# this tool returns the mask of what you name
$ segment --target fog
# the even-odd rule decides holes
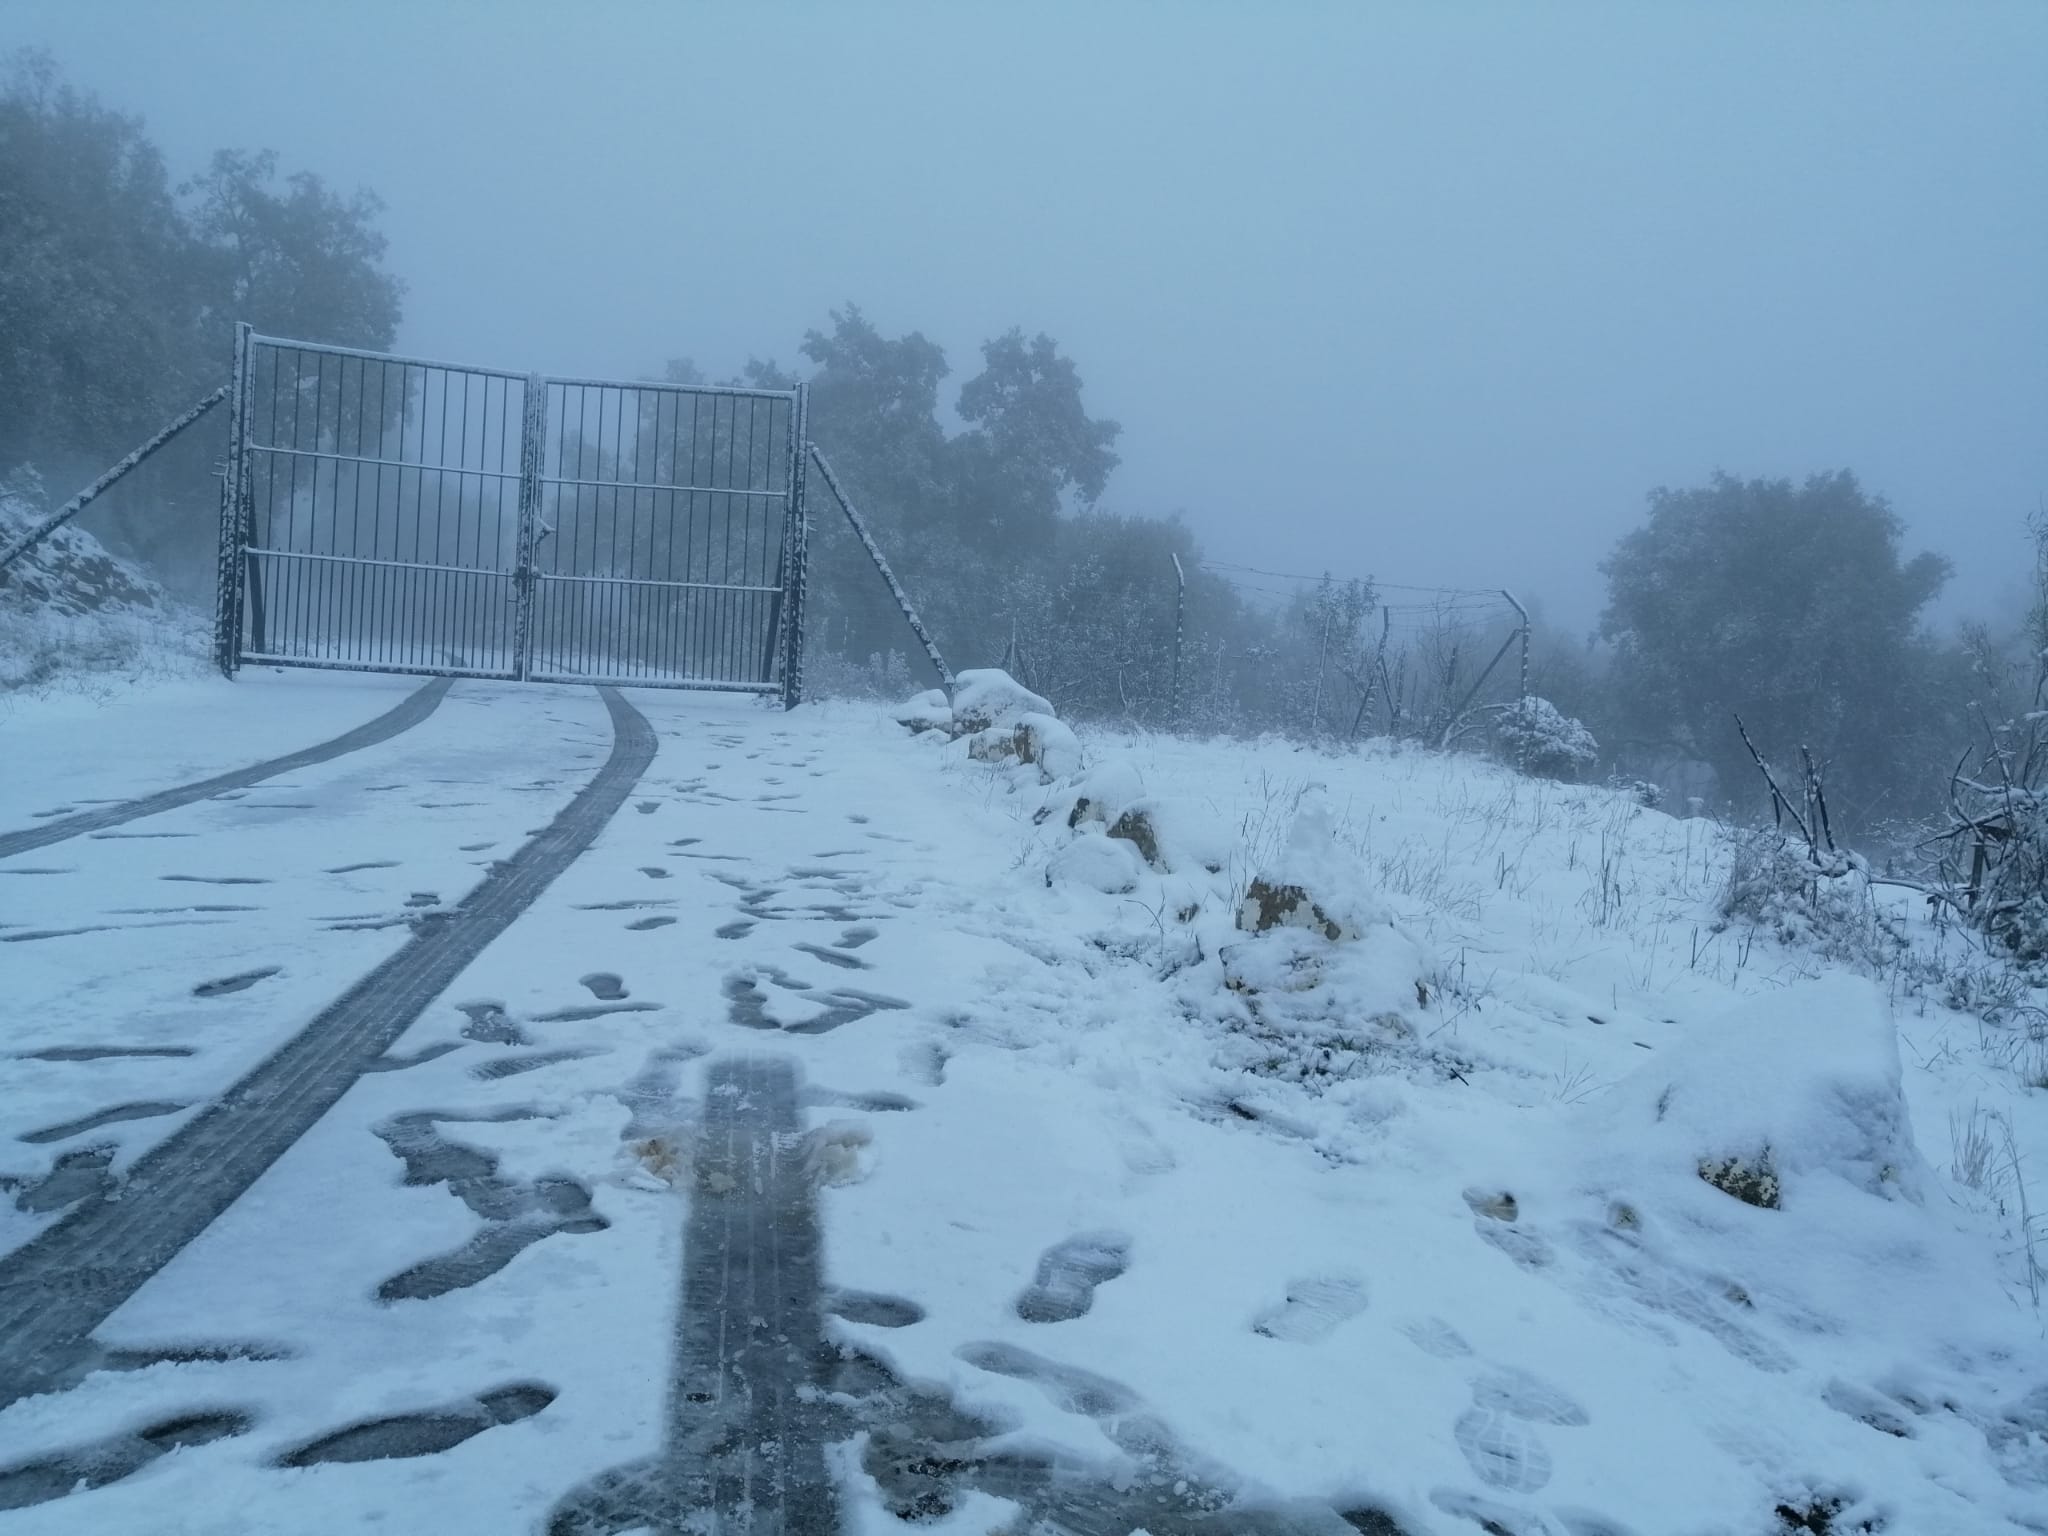
[[[1518,589],[1572,628],[1595,621],[1604,589],[1596,566],[1656,485],[1851,469],[1957,566],[1937,617],[2011,605],[2023,520],[2048,487],[2048,7],[2008,6],[1085,7],[251,4],[9,0],[0,46],[44,45],[71,79],[144,120],[180,177],[220,146],[276,147],[283,163],[383,197],[390,267],[409,284],[399,346],[421,355],[592,375],[643,376],[679,354],[721,378],[756,356],[793,364],[801,335],[851,299],[888,335],[920,329],[947,349],[954,388],[979,368],[978,344],[1014,325],[1050,333],[1081,368],[1089,410],[1124,424],[1105,507],[1184,516],[1214,558],[1286,570]]]

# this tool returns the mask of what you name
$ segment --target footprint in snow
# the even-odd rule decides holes
[[[1447,1360],[1472,1355],[1472,1348],[1457,1330],[1441,1318],[1425,1317],[1402,1324],[1401,1331],[1423,1352],[1435,1358]]]
[[[1319,1343],[1345,1321],[1363,1311],[1367,1303],[1367,1288],[1362,1278],[1347,1273],[1297,1279],[1289,1283],[1284,1301],[1261,1312],[1252,1325],[1254,1332],[1266,1337],[1293,1343]]]
[[[1041,1255],[1032,1285],[1020,1294],[1014,1306],[1020,1319],[1032,1322],[1057,1322],[1075,1319],[1091,1310],[1097,1287],[1124,1274],[1129,1264],[1130,1238],[1119,1232],[1106,1231],[1079,1234],[1054,1245]]]
[[[1509,1367],[1492,1369],[1472,1384],[1472,1406],[1454,1423],[1452,1436],[1475,1473],[1492,1486],[1516,1493],[1534,1493],[1549,1484],[1553,1473],[1553,1458],[1533,1426],[1537,1423],[1566,1427],[1584,1427],[1591,1418],[1567,1393],[1529,1372]]]

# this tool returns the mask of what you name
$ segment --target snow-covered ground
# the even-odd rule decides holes
[[[1469,758],[1084,733],[1090,768],[1061,782],[851,704],[780,714],[740,700],[638,692],[660,752],[606,831],[295,1147],[98,1331],[130,1364],[0,1409],[0,1476],[194,1414],[225,1425],[102,1486],[0,1512],[0,1532],[539,1531],[573,1488],[662,1452],[701,1102],[713,1062],[767,1048],[800,1065],[820,1212],[831,1339],[897,1393],[848,1390],[832,1453],[846,1532],[1017,1533],[1019,1509],[974,1468],[1046,1460],[1089,1495],[1074,1532],[1279,1530],[1637,1536],[2048,1531],[2048,1345],[2026,1278],[2019,1179],[1967,1140],[2004,1117],[2024,1179],[2048,1156],[2048,1094],[2029,1086],[2014,1026],[1992,1027],[1716,920],[1724,840],[1609,792],[1534,782]],[[459,683],[433,717],[394,739],[245,792],[130,824],[161,838],[76,838],[0,865],[0,963],[10,1004],[0,1164],[15,1193],[0,1238],[10,1248],[62,1215],[58,1160],[93,1147],[109,1180],[409,936],[406,918],[453,903],[576,792],[607,751],[606,711],[590,690]],[[54,699],[6,717],[0,831],[303,745],[384,711],[413,684],[307,673],[125,697],[96,716]],[[374,1431],[315,1455],[336,1431],[397,1419],[380,1460]],[[1071,768],[1056,722],[1036,727],[1050,767]],[[1245,931],[1287,886],[1293,922]],[[184,1051],[178,1056],[64,1056],[109,1045]],[[48,1134],[136,1104],[161,1112]],[[139,1363],[167,1349],[241,1356]]]

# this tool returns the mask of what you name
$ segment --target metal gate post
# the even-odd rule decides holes
[[[808,522],[805,495],[807,457],[808,384],[796,385],[790,425],[790,462],[786,518],[784,577],[782,698],[785,709],[792,709],[802,701],[805,610],[807,583]]]
[[[247,475],[246,433],[251,325],[239,322],[236,326],[230,385],[230,416],[227,452],[223,468],[217,575],[215,659],[224,676],[232,678],[239,666],[243,562],[246,533]]]
[[[1169,720],[1169,728],[1177,730],[1181,722],[1182,692],[1182,669],[1184,638],[1184,617],[1186,590],[1185,573],[1176,551],[1170,553],[1177,580]]]
[[[513,582],[515,607],[513,671],[516,678],[523,680],[529,677],[534,599],[537,588],[537,531],[539,523],[546,425],[546,382],[540,374],[528,376],[522,416],[518,516]]]

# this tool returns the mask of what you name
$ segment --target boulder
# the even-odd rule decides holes
[[[1052,716],[1055,712],[1050,702],[1027,689],[1000,669],[972,669],[956,674],[951,703],[951,730],[956,736],[976,734],[997,727],[1013,725],[1024,715]]]
[[[1014,727],[1016,754],[1021,762],[1037,765],[1046,781],[1068,778],[1080,773],[1084,765],[1084,753],[1079,739],[1067,725],[1050,714],[1028,713],[1020,717]]]
[[[1236,915],[1236,927],[1256,935],[1283,926],[1304,928],[1333,942],[1356,936],[1355,930],[1348,930],[1325,913],[1302,886],[1275,882],[1261,875],[1252,881]]]
[[[1606,1105],[1616,1159],[1638,1176],[1658,1167],[1761,1209],[1796,1211],[1807,1194],[1851,1190],[1887,1200],[1920,1198],[1926,1180],[1904,1099],[1895,1027],[1882,993],[1869,981],[1838,973],[1749,999],[1719,1020],[1701,1025],[1615,1088]]]
[[[951,731],[953,723],[953,712],[944,692],[936,688],[920,694],[897,709],[895,717],[898,723],[904,726],[914,734],[933,729]]]
[[[1116,820],[1127,806],[1143,798],[1144,786],[1138,770],[1126,760],[1119,759],[1098,766],[1086,774],[1075,786],[1071,804],[1066,814],[1066,822],[1069,827],[1078,827],[1087,822],[1098,822],[1106,826]]]
[[[1109,836],[1130,842],[1149,866],[1164,873],[1220,872],[1227,866],[1232,850],[1232,840],[1206,809],[1190,802],[1143,797],[1125,804],[1108,825]]]
[[[1064,845],[1053,854],[1046,871],[1046,884],[1073,884],[1110,894],[1124,894],[1135,890],[1143,873],[1142,862],[1128,843],[1098,835],[1086,835]]]
[[[1279,927],[1302,927],[1333,942],[1352,940],[1374,925],[1391,922],[1391,915],[1369,888],[1362,861],[1338,842],[1333,817],[1319,790],[1302,796],[1285,846],[1252,881],[1235,917],[1239,929],[1257,934]]]

